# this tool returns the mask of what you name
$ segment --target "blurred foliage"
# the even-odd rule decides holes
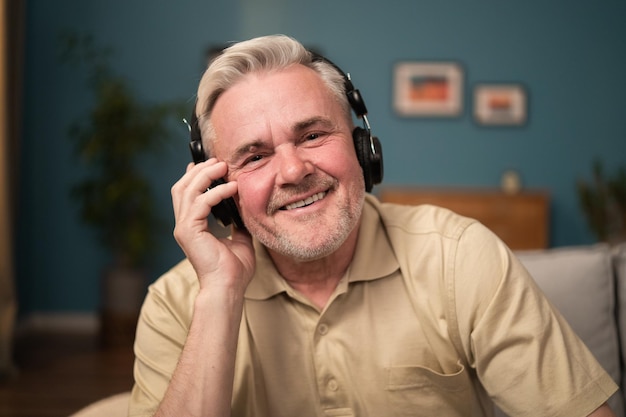
[[[169,127],[169,120],[176,116],[179,121],[185,111],[183,102],[174,102],[147,104],[139,102],[131,90],[126,79],[114,72],[109,63],[112,55],[112,49],[98,46],[91,36],[66,33],[61,35],[61,60],[70,65],[86,70],[87,87],[94,93],[95,103],[88,115],[71,124],[69,134],[75,155],[87,168],[86,175],[71,188],[70,196],[79,206],[82,220],[96,231],[99,241],[111,254],[116,262],[133,267],[143,266],[156,249],[157,235],[162,232],[164,224],[157,214],[156,205],[149,178],[141,171],[141,160],[145,155],[157,153],[174,136]]]
[[[595,161],[592,170],[593,176],[591,181],[578,180],[577,185],[579,201],[586,216],[589,226],[599,240],[613,244],[626,241],[626,169],[621,166],[613,176],[606,176],[603,165],[600,161]]]

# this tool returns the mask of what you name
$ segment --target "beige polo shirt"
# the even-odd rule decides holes
[[[314,416],[491,416],[493,400],[511,416],[586,416],[610,397],[617,387],[557,312],[550,306],[523,267],[494,235],[479,223],[433,206],[404,207],[379,203],[374,197],[367,195],[355,258],[324,310],[320,310],[285,283],[257,241],[257,271],[247,290],[238,346],[233,399],[233,416],[303,417]],[[151,416],[163,396],[185,341],[199,284],[190,263],[183,261],[151,285],[138,325],[136,344],[135,382],[129,416]]]

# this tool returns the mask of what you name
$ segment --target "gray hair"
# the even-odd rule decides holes
[[[198,96],[195,110],[203,140],[204,147],[211,155],[215,133],[210,119],[213,108],[220,95],[240,80],[245,74],[284,69],[293,65],[299,64],[314,70],[333,94],[344,110],[346,117],[350,117],[350,106],[346,96],[344,75],[328,61],[318,59],[300,43],[294,39],[284,35],[273,35],[256,38],[237,43],[227,48],[213,60],[203,75],[198,88]]]

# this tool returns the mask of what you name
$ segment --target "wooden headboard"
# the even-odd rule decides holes
[[[497,235],[513,250],[547,248],[549,244],[549,197],[547,193],[539,191],[526,191],[513,194],[505,193],[498,189],[458,189],[436,188],[382,187],[378,193],[381,201],[409,205],[432,204],[448,208],[464,216],[475,218],[489,228]]]

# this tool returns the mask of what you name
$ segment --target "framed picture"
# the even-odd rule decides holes
[[[400,115],[408,117],[450,117],[459,116],[462,111],[463,72],[461,67],[458,63],[450,62],[409,62],[399,62],[394,67],[393,94],[393,105],[396,112]]]
[[[474,118],[480,124],[494,126],[519,126],[525,124],[527,119],[527,96],[525,88],[519,84],[483,84],[475,87],[474,92]]]

